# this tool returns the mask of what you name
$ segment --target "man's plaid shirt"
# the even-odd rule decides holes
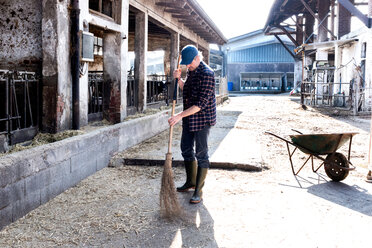
[[[186,81],[183,88],[183,105],[185,110],[193,106],[198,106],[201,110],[193,115],[186,117],[189,121],[189,131],[193,132],[201,130],[207,125],[212,126],[216,124],[216,107],[215,88],[215,84],[214,73],[211,68],[202,61],[201,61],[199,66],[193,71],[188,71]]]

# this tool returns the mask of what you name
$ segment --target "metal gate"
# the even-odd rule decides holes
[[[89,93],[88,114],[88,121],[95,121],[102,120],[103,118],[103,105],[104,87],[104,83],[103,72],[101,71],[96,71],[92,72],[89,72],[88,74],[89,90],[88,88]]]
[[[164,101],[168,104],[168,97],[169,99],[168,92],[168,87],[171,81],[170,77],[166,75],[148,75],[147,78],[147,103],[150,104],[158,103],[159,102]]]
[[[0,151],[6,150],[7,145],[12,145],[32,139],[38,133],[39,113],[40,106],[39,101],[39,80],[34,72],[0,70]]]

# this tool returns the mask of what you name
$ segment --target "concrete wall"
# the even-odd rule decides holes
[[[37,147],[5,156],[0,158],[0,229],[6,225],[16,220],[37,207],[45,203],[51,199],[90,175],[107,166],[113,153],[122,151],[155,135],[168,128],[167,120],[171,111],[164,111],[153,115],[128,121],[104,128],[82,135],[73,137],[54,143]]]
[[[220,77],[219,91],[219,95],[223,96],[228,95],[228,89],[227,78],[225,77]]]
[[[253,63],[249,64],[228,64],[227,69],[227,76],[228,82],[233,82],[233,91],[239,91],[240,89],[240,73],[243,72],[293,72],[294,70],[294,63]]]
[[[365,70],[365,86],[367,89],[365,92],[365,99],[366,105],[364,110],[368,110],[368,107],[370,107],[372,102],[371,87],[372,89],[372,30],[367,28],[368,27],[364,27],[359,30],[349,34],[344,38],[356,38],[359,40],[349,45],[340,48],[340,52],[337,67],[341,67],[341,65],[347,65],[342,67],[339,71],[341,74],[341,81],[344,83],[348,83],[353,79],[357,79],[363,72],[358,71],[356,67],[361,65],[362,58],[361,57],[361,52],[363,43],[366,43],[367,47],[366,47]],[[342,85],[342,89],[345,93],[345,95],[349,95],[349,84]],[[335,93],[337,93],[339,88],[335,87]]]
[[[0,0],[0,69],[21,70],[38,71],[40,69],[42,54],[41,28],[42,12],[42,7],[41,0],[34,1],[30,0],[15,1],[9,0]]]
[[[299,61],[296,61],[294,64],[294,89],[298,89],[300,92],[300,88],[297,88],[301,86],[300,85],[302,81],[302,60]]]

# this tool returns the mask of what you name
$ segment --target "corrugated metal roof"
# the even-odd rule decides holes
[[[277,43],[278,44],[269,44],[240,50],[236,50],[228,53],[228,63],[289,63],[294,62],[293,57],[289,54],[287,50],[285,50],[281,44]],[[290,49],[294,49],[294,46],[290,46]]]

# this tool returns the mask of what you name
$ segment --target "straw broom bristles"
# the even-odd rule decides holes
[[[173,219],[178,218],[182,216],[183,211],[178,200],[177,194],[174,183],[173,179],[172,160],[172,153],[167,153],[163,171],[162,178],[160,196],[160,206],[161,216],[168,219]]]
[[[174,219],[178,218],[182,216],[183,211],[178,200],[177,193],[175,187],[173,178],[172,161],[172,155],[171,150],[172,146],[172,142],[173,126],[170,126],[169,134],[168,149],[168,153],[166,154],[166,158],[163,171],[162,178],[160,194],[160,212],[162,217],[170,219]],[[174,116],[176,100],[177,100],[177,87],[178,79],[175,80],[173,99],[171,116]],[[179,56],[177,65],[179,70],[180,67],[180,62],[181,56]]]

